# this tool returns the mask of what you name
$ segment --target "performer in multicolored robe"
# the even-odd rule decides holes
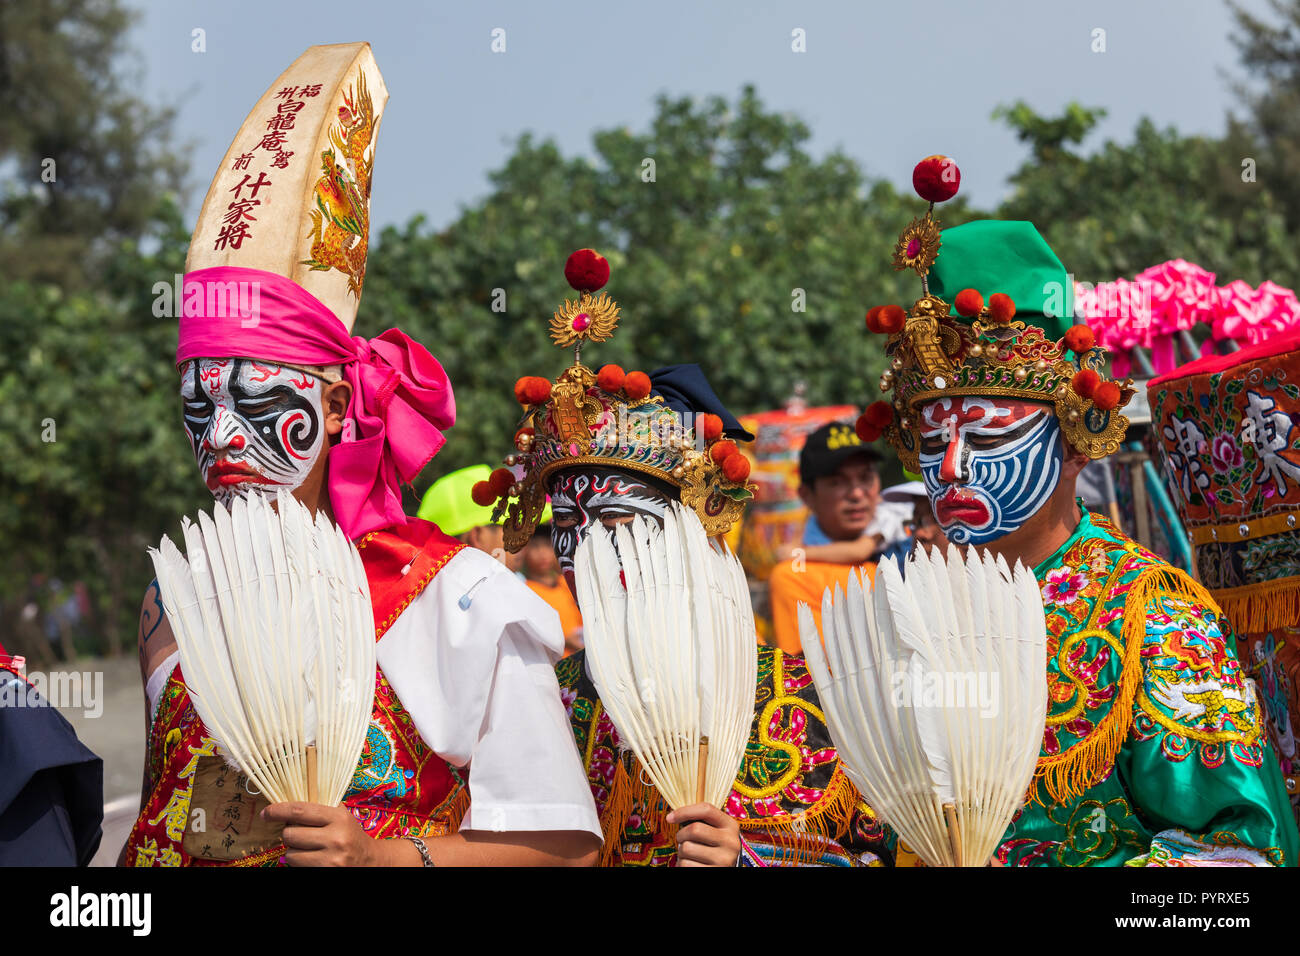
[[[575,346],[575,362],[555,380],[527,376],[515,385],[524,414],[514,439],[518,452],[505,460],[520,476],[502,469],[474,492],[481,504],[498,500],[498,511],[506,514],[505,545],[515,551],[528,543],[550,493],[554,548],[571,589],[577,544],[594,529],[627,521],[639,514],[660,517],[673,499],[693,508],[711,536],[727,533],[753,494],[747,480],[749,465],[734,439],[753,439],[719,401],[697,365],[676,365],[647,374],[607,364],[595,373],[579,362],[583,343],[608,339],[618,319],[618,306],[604,293],[595,295],[609,277],[607,261],[590,250],[579,250],[567,263],[565,275],[581,295],[556,312],[550,328],[558,346]],[[560,663],[557,674],[605,835],[603,865],[746,865],[797,863],[846,866],[880,864],[884,830],[847,778],[837,759],[804,660],[772,648],[760,648],[753,729],[749,747],[724,812],[703,803],[671,814],[618,736],[578,651]]]
[[[185,427],[206,486],[221,504],[238,495],[287,489],[314,511],[323,510],[357,543],[372,594],[378,663],[372,721],[343,808],[294,803],[268,807],[244,778],[230,770],[192,705],[155,581],[141,614],[140,647],[149,729],[141,810],[121,859],[130,866],[249,865],[592,863],[601,832],[561,705],[552,667],[565,648],[555,613],[498,562],[402,511],[399,481],[409,483],[442,446],[455,412],[451,386],[440,364],[421,346],[396,329],[369,340],[349,337],[364,278],[373,140],[387,94],[367,43],[312,47],[262,97],[227,154],[210,190],[190,247],[177,355]]]
[[[1293,332],[1223,357],[1207,356],[1148,383],[1155,437],[1162,451],[1169,489],[1192,539],[1197,572],[1235,627],[1238,652],[1261,700],[1269,736],[1278,758],[1294,812],[1300,818],[1300,559],[1300,386],[1300,333]]]
[[[1134,392],[1129,382],[1106,381],[1100,373],[1106,359],[1087,326],[1066,327],[1071,281],[1053,252],[1029,222],[977,221],[940,232],[932,205],[955,194],[960,177],[950,159],[932,156],[917,166],[913,182],[931,208],[904,231],[895,250],[894,267],[918,272],[924,295],[907,310],[895,305],[871,309],[867,327],[885,336],[890,364],[879,384],[891,400],[870,405],[858,423],[864,441],[886,436],[908,469],[922,473],[937,519],[950,542],[985,548],[1032,568],[1041,586],[1048,627],[1048,712],[1040,756],[1026,804],[1017,814],[995,856],[1012,865],[1294,865],[1300,841],[1251,683],[1238,659],[1227,622],[1205,589],[1129,539],[1103,518],[1088,513],[1074,495],[1076,477],[1087,462],[1117,451],[1129,423],[1119,410]]]

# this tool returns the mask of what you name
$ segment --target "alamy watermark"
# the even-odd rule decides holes
[[[183,311],[185,315],[200,315],[210,318],[238,318],[242,328],[255,328],[260,322],[261,283],[257,281],[240,281],[186,280],[182,274],[175,274],[172,282],[160,281],[154,284],[152,314],[159,318],[179,318]]]
[[[0,671],[0,708],[43,707],[51,706],[64,710],[81,710],[86,718],[99,718],[103,712],[103,672],[33,672],[27,675],[27,682],[6,671]]]

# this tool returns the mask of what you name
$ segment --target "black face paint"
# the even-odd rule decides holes
[[[247,359],[203,359],[189,363],[184,367],[181,391],[184,423],[197,461],[210,490],[220,501],[259,485],[297,488],[314,466],[323,446],[322,391],[320,380],[294,369]]]
[[[649,515],[661,521],[671,502],[669,494],[645,481],[618,470],[609,468],[595,468],[588,470],[568,470],[554,477],[549,481],[552,512],[552,542],[562,571],[572,586],[573,557],[579,544],[591,530],[599,526],[613,527],[620,520],[642,515]]]

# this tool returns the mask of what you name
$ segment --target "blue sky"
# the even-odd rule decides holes
[[[1011,132],[989,118],[995,106],[1023,99],[1041,113],[1058,113],[1070,99],[1110,110],[1090,146],[1108,138],[1127,139],[1141,115],[1188,133],[1219,134],[1232,101],[1225,74],[1240,76],[1226,4],[1218,0],[1091,0],[1087,4],[1037,0],[932,0],[926,3],[828,0],[750,3],[662,1],[632,3],[516,2],[449,3],[408,0],[127,0],[142,16],[131,34],[146,98],[179,106],[178,133],[194,145],[188,217],[194,219],[205,187],[236,130],[260,95],[295,57],[312,44],[369,40],[391,93],[378,144],[372,214],[376,225],[404,222],[417,211],[440,227],[489,190],[486,174],[503,163],[516,136],[527,130],[556,140],[567,154],[590,155],[593,129],[621,126],[642,130],[652,116],[655,94],[734,97],[746,82],[754,83],[768,108],[796,113],[812,127],[814,154],[841,147],[871,174],[905,185],[917,158],[940,151],[958,159],[964,194],[988,207],[1007,193],[1006,177],[1025,156]],[[493,28],[505,29],[506,52],[491,52]],[[193,29],[206,31],[206,53],[191,52]],[[804,30],[807,52],[792,51],[792,30]],[[1096,29],[1105,30],[1105,52],[1092,52]],[[1247,9],[1261,10],[1264,0],[1246,0]]]

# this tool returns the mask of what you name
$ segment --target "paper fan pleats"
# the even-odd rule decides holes
[[[950,545],[946,561],[937,549],[929,556],[918,546],[903,578],[894,561],[881,561],[873,588],[853,571],[845,588],[826,589],[822,609],[822,644],[809,607],[799,607],[800,633],[805,655],[844,768],[872,807],[928,865],[985,866],[1025,798],[1040,751],[1047,709],[1045,616],[1037,583],[1031,571],[969,548],[966,558]]]
[[[273,802],[309,800],[307,746],[316,748],[316,802],[339,805],[355,772],[371,716],[376,670],[374,628],[367,578],[357,549],[323,512],[315,517],[291,495],[280,491],[274,505],[260,494],[234,500],[229,510],[217,503],[211,515],[201,511],[196,522],[183,518],[184,556],[168,536],[151,552],[164,608],[177,641],[184,680],[197,713],[223,753]]]
[[[636,754],[650,780],[673,809],[703,801],[722,808],[739,772],[752,724],[757,672],[757,640],[745,577],[737,557],[726,548],[713,546],[694,512],[674,503],[660,525],[646,516],[616,527],[613,535],[595,531],[581,542],[575,556],[575,578],[584,621],[585,657],[602,702],[625,745]]]

